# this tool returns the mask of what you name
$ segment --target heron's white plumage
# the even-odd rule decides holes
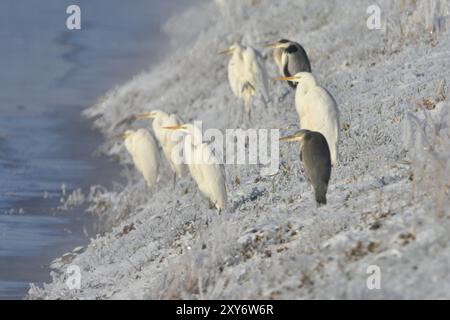
[[[200,190],[214,205],[217,209],[221,210],[225,208],[227,203],[227,197],[225,175],[223,165],[219,163],[209,145],[202,142],[202,134],[199,128],[191,124],[185,124],[177,128],[187,134],[184,141],[184,146],[185,158],[190,172],[193,178],[196,182]]]
[[[243,74],[242,70],[245,70],[244,62],[242,54],[242,50],[240,46],[236,46],[234,49],[228,65],[228,78],[231,89],[235,96],[242,99],[242,88],[243,78],[242,74]]]
[[[146,129],[139,129],[135,131],[127,130],[124,134],[124,143],[127,150],[130,154],[136,168],[143,176],[146,181],[148,186],[153,186],[158,182],[160,161],[159,154],[159,150],[155,140],[151,134]]]
[[[268,100],[268,88],[269,84],[268,75],[264,60],[260,53],[253,48],[248,46],[243,46],[237,43],[230,47],[227,51],[233,54],[228,65],[228,78],[230,86],[235,96],[236,96],[244,101],[244,106],[247,112],[249,111],[248,107],[249,99],[257,93],[261,99],[266,104]]]
[[[177,133],[173,131],[164,129],[164,127],[180,125],[182,121],[178,115],[174,114],[169,114],[160,110],[154,110],[150,112],[146,112],[136,117],[141,118],[152,118],[152,128],[154,132],[155,136],[158,141],[169,164],[172,170],[178,178],[185,176],[187,172],[187,166],[173,158],[173,150],[178,144],[180,140],[176,137]]]
[[[268,95],[269,79],[267,71],[264,60],[261,54],[252,47],[247,47],[243,54],[245,66],[247,67],[248,71],[246,74],[248,78],[248,82],[250,82],[255,89],[259,92],[262,99],[266,102],[268,101]]]
[[[295,75],[293,81],[298,82],[295,98],[296,109],[300,119],[300,125],[301,129],[305,129],[322,133],[325,137],[330,148],[331,160],[333,165],[337,164],[338,158],[339,126],[339,112],[336,101],[328,91],[322,87],[318,85],[312,73],[302,72]]]

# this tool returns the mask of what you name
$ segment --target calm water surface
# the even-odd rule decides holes
[[[0,299],[12,299],[23,298],[31,282],[39,284],[50,280],[48,264],[51,260],[74,247],[88,244],[86,233],[91,233],[95,219],[86,214],[83,207],[67,211],[55,210],[62,195],[62,185],[69,191],[79,188],[86,192],[92,184],[110,185],[113,179],[119,179],[118,167],[107,159],[93,156],[95,149],[102,142],[101,138],[80,115],[81,111],[94,103],[96,99],[109,89],[124,82],[135,73],[149,66],[160,58],[165,42],[164,36],[160,30],[161,24],[172,14],[186,6],[191,1],[175,0],[135,0],[131,1],[111,0],[85,0],[81,1],[49,0],[1,0],[0,5]],[[82,30],[66,30],[66,7],[74,3],[81,7]]]

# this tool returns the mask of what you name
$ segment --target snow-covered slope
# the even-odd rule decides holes
[[[210,209],[190,178],[183,179],[173,191],[168,166],[158,191],[147,190],[141,177],[131,170],[127,185],[111,191],[98,191],[91,208],[104,217],[113,230],[94,239],[84,252],[60,262],[53,273],[53,282],[41,288],[32,287],[28,298],[137,298],[141,299],[180,298],[230,298],[450,298],[450,194],[450,119],[447,93],[450,65],[449,4],[445,1],[379,1],[383,30],[368,30],[366,10],[374,1],[230,0],[201,3],[166,22],[164,29],[176,50],[169,51],[164,62],[109,92],[85,113],[105,135],[106,142],[100,149],[126,164],[130,161],[122,145],[110,138],[121,129],[114,126],[122,119],[136,112],[155,109],[177,112],[186,120],[202,119],[204,128],[236,128],[241,105],[232,94],[227,82],[226,60],[216,53],[238,39],[261,49],[263,44],[281,38],[296,39],[307,49],[317,80],[335,96],[341,113],[340,164],[332,171],[327,206],[317,209],[301,172],[296,144],[281,144],[282,171],[275,177],[261,177],[258,166],[226,165],[226,172],[231,210],[220,215]],[[298,121],[294,105],[294,94],[285,83],[270,82],[272,101],[266,110],[256,105],[249,128],[279,128],[283,134],[293,132]],[[82,285],[81,290],[69,290],[65,283],[69,263],[81,267]],[[381,267],[381,290],[369,290],[366,285],[370,265]],[[267,62],[271,76],[278,73],[268,51]]]

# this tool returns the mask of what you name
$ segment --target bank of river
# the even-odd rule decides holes
[[[172,12],[186,5],[186,1],[157,1],[137,0],[130,2],[116,0],[76,1],[81,9],[81,30],[66,30],[66,7],[73,3],[67,1],[51,0],[32,5],[26,0],[4,0],[0,4],[0,80],[2,87],[0,94],[0,299],[23,298],[31,281],[38,284],[49,281],[49,262],[74,247],[87,244],[90,238],[95,232],[95,218],[85,213],[83,205],[67,211],[56,210],[62,197],[79,188],[86,194],[91,186],[99,184],[109,186],[115,181],[119,181],[119,167],[108,159],[95,156],[94,151],[102,141],[100,134],[92,131],[90,123],[81,117],[81,112],[92,104],[109,89],[124,82],[139,71],[145,69],[160,58],[165,44],[161,26]]]

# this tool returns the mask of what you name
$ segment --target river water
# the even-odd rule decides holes
[[[83,206],[65,211],[57,210],[61,197],[80,187],[85,194],[91,185],[100,184],[109,187],[113,181],[120,180],[118,166],[107,159],[95,156],[94,152],[102,140],[101,136],[90,129],[90,124],[80,116],[83,109],[93,104],[101,95],[114,86],[122,84],[133,75],[157,62],[161,57],[165,42],[164,35],[160,30],[162,23],[172,14],[186,6],[189,1],[177,0],[166,1],[162,0],[79,0],[75,1],[55,0],[1,0],[0,5],[0,299],[19,299],[24,297],[31,282],[40,284],[49,280],[49,262],[74,247],[87,244],[96,220],[85,213]],[[81,9],[81,30],[67,30],[66,25],[66,7],[76,3]]]

